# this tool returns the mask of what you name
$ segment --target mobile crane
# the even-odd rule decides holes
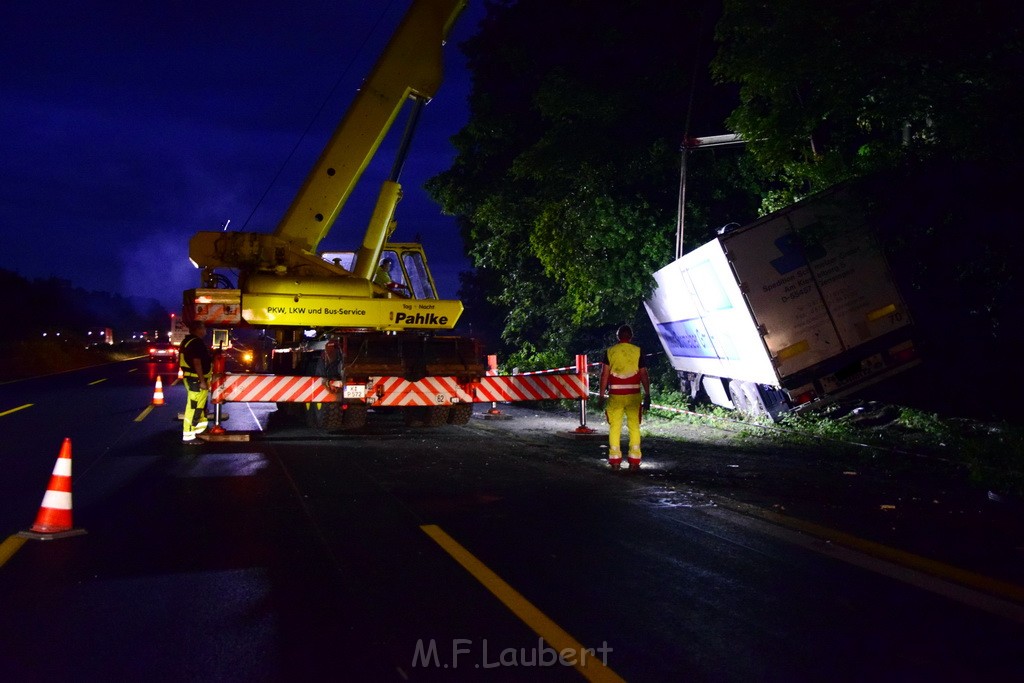
[[[435,95],[442,79],[442,44],[468,0],[414,0],[274,232],[199,232],[190,239],[189,258],[201,271],[201,287],[184,292],[183,315],[186,320],[203,320],[209,326],[248,326],[264,328],[275,337],[273,350],[255,362],[257,367],[283,379],[318,378],[333,394],[321,402],[301,393],[280,393],[278,406],[291,412],[304,411],[309,424],[329,430],[362,426],[374,398],[371,377],[382,376],[413,382],[436,376],[467,387],[485,374],[480,347],[471,339],[442,333],[454,327],[464,308],[459,300],[440,300],[421,244],[389,242],[402,189],[398,181],[421,108]],[[353,252],[317,253],[317,248],[329,232],[348,197],[407,101],[413,105],[391,174],[383,184],[360,247]],[[410,405],[405,409],[409,424],[465,423],[473,405],[441,392],[434,406]],[[375,277],[383,254],[397,266],[387,282]],[[341,362],[324,371],[328,348],[341,353]],[[225,271],[237,273],[237,286],[233,286]]]

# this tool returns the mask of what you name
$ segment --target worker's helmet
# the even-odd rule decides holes
[[[617,338],[621,341],[629,341],[633,338],[633,333],[632,328],[628,325],[623,325],[618,328],[617,333]]]

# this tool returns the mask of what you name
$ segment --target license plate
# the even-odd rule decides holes
[[[357,385],[345,385],[343,395],[344,398],[360,399],[366,397],[366,386],[361,384]]]

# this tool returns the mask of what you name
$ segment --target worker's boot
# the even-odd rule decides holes
[[[608,460],[610,468],[614,471],[619,470],[622,462],[622,455],[620,449],[609,449]]]
[[[628,454],[628,465],[630,470],[640,470],[641,454],[639,449],[635,448],[631,448]]]

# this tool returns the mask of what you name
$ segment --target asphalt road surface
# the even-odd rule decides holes
[[[653,436],[646,441],[644,471],[611,473],[603,467],[602,437],[577,437],[575,417],[501,406],[510,419],[475,417],[467,426],[407,429],[398,416],[382,414],[359,433],[324,436],[283,421],[270,405],[231,404],[225,428],[253,434],[251,440],[183,448],[176,414],[185,398],[171,365],[132,361],[0,386],[0,541],[0,681],[258,681],[301,680],[958,681],[1019,679],[1024,670],[1024,604],[1012,568],[985,574],[983,564],[958,575],[944,562],[872,543],[865,515],[839,514],[833,519],[780,518],[779,509],[751,495],[750,478],[707,477],[707,461],[728,475],[751,457],[736,445],[707,446]],[[43,541],[16,536],[32,524],[64,437],[72,439],[74,526],[86,534]],[[162,374],[166,405],[150,408],[156,374]],[[794,474],[780,458],[779,478]],[[843,530],[823,524],[847,520]],[[792,489],[807,484],[794,475]]]

